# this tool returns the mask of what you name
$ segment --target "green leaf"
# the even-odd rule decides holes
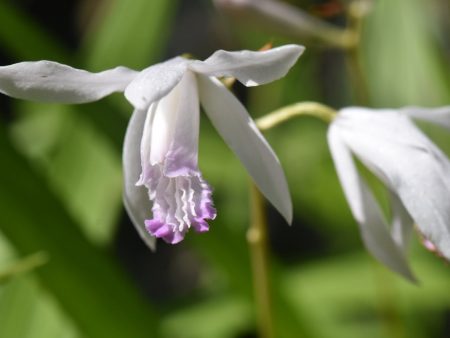
[[[153,335],[156,326],[155,315],[110,257],[87,241],[77,225],[67,212],[62,204],[49,189],[45,182],[14,149],[9,142],[5,128],[0,126],[0,148],[3,164],[0,168],[0,207],[0,229],[5,235],[20,255],[26,255],[43,250],[48,254],[49,262],[36,271],[40,281],[58,300],[64,309],[84,334],[91,337],[149,337]]]
[[[37,252],[11,264],[11,265],[4,269],[0,269],[0,284],[1,284],[15,277],[31,271],[47,263],[48,259],[47,255],[43,252]]]
[[[223,338],[234,337],[241,333],[250,329],[249,324],[251,317],[250,304],[242,299],[230,297],[219,297],[191,306],[177,310],[172,313],[163,320],[161,330],[164,337],[173,338]]]
[[[444,69],[438,57],[440,52],[438,42],[434,35],[436,20],[432,15],[432,2],[417,0],[379,0],[374,3],[374,12],[368,16],[366,28],[362,38],[365,67],[374,104],[383,107],[395,107],[409,105],[428,105],[435,106],[448,104],[450,90],[446,82],[448,71]]]
[[[38,164],[42,169],[53,189],[65,204],[67,209],[83,228],[88,236],[97,243],[108,243],[114,234],[113,227],[118,217],[122,203],[121,193],[122,189],[122,179],[120,161],[116,148],[84,118],[86,114],[73,109],[74,106],[64,106],[21,102],[20,106],[26,114],[13,128],[14,139],[24,153]]]
[[[166,38],[177,1],[173,0],[134,0],[132,4],[125,0],[115,0],[110,2],[101,17],[96,20],[86,34],[84,52],[89,66],[97,70],[115,67],[119,65],[140,69],[147,67],[164,53]]]
[[[446,317],[433,318],[432,313],[438,313],[449,306],[450,300],[448,288],[449,269],[422,250],[418,255],[415,251],[410,259],[420,280],[420,285],[412,284],[395,275],[369,257],[367,253],[360,253],[344,256],[328,257],[324,260],[292,269],[283,276],[283,288],[289,296],[296,311],[308,311],[310,324],[316,328],[320,337],[327,338],[392,337],[392,330],[398,330],[397,335],[414,338],[422,338],[439,335],[439,327]]]
[[[38,285],[34,279],[27,276],[14,279],[6,285],[0,287],[0,337],[28,338],[70,338],[79,337],[80,335],[73,323],[66,317],[56,301],[40,287]]]

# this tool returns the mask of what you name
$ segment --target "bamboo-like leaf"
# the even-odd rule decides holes
[[[383,107],[395,107],[409,105],[426,105],[435,106],[448,104],[449,96],[449,89],[446,83],[448,71],[443,69],[438,57],[439,53],[438,44],[434,33],[439,27],[432,27],[439,21],[432,17],[433,3],[419,0],[381,0],[375,2],[374,11],[367,19],[367,24],[362,38],[365,69],[374,104]]]
[[[80,333],[67,316],[60,310],[59,305],[44,289],[40,288],[36,280],[27,276],[17,278],[0,287],[0,337],[29,338],[72,338],[79,337]]]
[[[0,152],[2,156],[2,164],[0,168],[0,229],[14,246],[20,255],[24,255],[43,250],[48,254],[49,262],[36,271],[41,283],[50,290],[83,333],[91,337],[149,337],[154,335],[155,321],[155,314],[136,291],[123,273],[107,255],[89,243],[61,203],[51,192],[42,177],[35,172],[26,160],[19,155],[10,144],[5,128],[0,126]]]
[[[176,6],[177,0],[134,0],[132,4],[125,0],[110,1],[102,16],[93,22],[91,29],[86,32],[84,49],[83,53],[87,60],[87,64],[94,69],[105,69],[114,67],[119,64],[133,68],[140,69],[148,66],[164,53],[164,44]]]

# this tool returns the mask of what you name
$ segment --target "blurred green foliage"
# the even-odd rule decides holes
[[[176,338],[245,337],[254,335],[254,314],[251,277],[245,235],[248,217],[247,177],[243,168],[206,120],[202,120],[200,143],[200,165],[206,178],[214,188],[215,203],[219,214],[206,235],[191,235],[177,248],[168,248],[164,243],[157,254],[142,253],[137,236],[129,243],[120,239],[135,231],[129,222],[122,219],[121,188],[121,142],[131,108],[122,96],[116,95],[97,103],[77,106],[46,105],[10,100],[1,113],[11,112],[12,119],[0,119],[0,273],[9,271],[29,255],[43,251],[48,258],[44,265],[0,280],[0,338],[62,337],[158,337]],[[295,222],[291,229],[271,209],[272,276],[278,337],[298,338],[406,337],[419,338],[448,336],[450,298],[447,286],[450,274],[449,268],[414,242],[410,258],[420,281],[420,286],[408,284],[372,260],[361,246],[356,225],[343,198],[326,145],[326,126],[307,117],[266,133],[286,170],[295,206]],[[26,60],[49,59],[96,71],[119,65],[140,69],[178,53],[209,54],[214,48],[257,49],[270,40],[275,44],[305,42],[290,40],[239,20],[233,21],[217,13],[209,1],[137,0],[72,1],[70,20],[82,22],[76,28],[78,44],[72,46],[46,24],[35,14],[27,12],[33,1],[0,1],[0,57],[11,62]],[[394,107],[415,104],[434,106],[450,104],[448,27],[445,23],[446,0],[378,0],[364,23],[361,50],[362,62],[369,84],[372,106]],[[315,100],[337,107],[354,104],[343,52],[310,46],[306,42],[307,51],[286,78],[269,85],[247,90],[244,97],[250,111],[255,117],[295,101]],[[448,134],[426,125],[427,132],[449,153]],[[318,4],[312,1],[290,2],[308,9]],[[166,296],[161,298],[147,296],[169,288]],[[177,45],[191,45],[196,50],[179,50]],[[184,29],[193,31],[186,42]],[[42,1],[42,5],[51,8],[52,2]]]

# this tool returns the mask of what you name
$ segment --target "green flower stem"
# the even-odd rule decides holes
[[[270,287],[269,272],[269,259],[266,212],[264,197],[252,182],[250,188],[251,212],[251,223],[247,233],[247,239],[250,251],[255,296],[256,300],[259,336],[262,338],[274,338],[274,325]],[[337,112],[331,108],[321,104],[313,102],[303,102],[284,107],[273,112],[257,120],[256,123],[260,130],[267,130],[296,116],[313,116],[322,119],[328,123],[332,121]]]
[[[363,23],[364,19],[370,11],[371,8],[369,0],[354,0],[348,9],[348,30],[354,31],[357,43],[350,48],[346,50],[346,54],[350,78],[355,95],[355,100],[358,105],[368,106],[370,103],[370,91],[368,87],[367,79],[362,66],[360,56],[360,45]],[[386,271],[378,266],[375,266],[376,278],[375,282],[378,296],[378,307],[382,323],[388,336],[392,338],[401,338],[405,337],[405,331],[399,310],[393,299],[395,291],[393,286]]]
[[[247,240],[249,245],[251,262],[253,273],[253,279],[257,310],[259,338],[274,338],[274,325],[271,300],[269,275],[269,271],[267,235],[267,222],[264,198],[253,182],[250,185],[251,219],[250,227],[247,232]]]
[[[0,272],[0,284],[6,282],[12,278],[21,274],[29,272],[35,269],[40,267],[48,262],[48,255],[44,252],[40,251],[30,255],[20,260],[6,269],[1,271]]]
[[[249,0],[244,1],[236,0],[229,0],[227,1],[218,1],[216,2],[219,7],[233,15],[255,23],[259,26],[263,26],[267,29],[295,39],[302,42],[306,40],[320,44],[329,47],[344,49],[349,48],[355,44],[355,38],[353,32],[336,26],[318,18],[299,8],[284,1],[271,1]]]
[[[355,43],[349,46],[345,51],[350,79],[355,95],[355,100],[357,104],[366,106],[369,105],[370,99],[367,80],[361,64],[360,47],[361,36],[364,19],[371,9],[370,4],[367,0],[358,0],[351,3],[348,9],[348,26],[347,30],[353,32],[355,39]]]
[[[375,282],[378,304],[378,309],[384,331],[388,337],[395,338],[403,338],[407,337],[406,329],[403,324],[400,312],[397,303],[392,300],[398,295],[398,293],[395,287],[393,278],[387,270],[376,261],[372,260],[374,266]]]
[[[320,119],[326,122],[326,123],[330,123],[335,117],[337,113],[334,109],[322,104],[314,102],[300,102],[287,106],[283,107],[268,114],[256,120],[256,124],[261,131],[264,131],[272,128],[292,118],[299,116],[312,116]]]

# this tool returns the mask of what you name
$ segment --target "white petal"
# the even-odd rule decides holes
[[[359,224],[362,237],[366,247],[374,256],[393,270],[399,273],[408,279],[415,280],[415,279],[402,252],[392,238],[389,232],[378,205],[366,184],[360,176],[355,165],[350,151],[341,138],[339,129],[333,124],[329,127],[328,136],[328,142],[335,165],[337,173],[353,215]]]
[[[194,175],[198,174],[198,148],[199,126],[199,103],[197,87],[195,76],[191,71],[187,71],[183,78],[173,90],[159,101],[154,103],[150,106],[149,113],[145,122],[144,133],[141,144],[142,168],[145,174],[147,166],[162,165],[164,175],[171,177],[182,175]]]
[[[193,175],[198,174],[198,149],[199,135],[200,115],[199,100],[197,84],[195,74],[188,70],[179,84],[175,89],[177,90],[177,99],[176,116],[173,127],[173,136],[171,141],[165,158],[164,169],[164,174],[169,177],[184,175]]]
[[[154,65],[143,70],[138,75],[128,86],[125,91],[125,95],[129,102],[137,109],[144,110],[148,109],[149,105],[165,96],[176,86],[183,76],[186,70],[187,64],[192,61],[180,57],[176,57],[165,62]]]
[[[405,251],[408,247],[410,240],[413,228],[413,220],[397,195],[393,192],[389,191],[392,216],[392,227],[391,232],[394,239],[401,248]]]
[[[124,205],[132,221],[140,236],[149,247],[154,250],[156,246],[156,239],[146,231],[144,221],[152,218],[151,207],[146,187],[135,185],[139,178],[141,172],[140,157],[140,145],[145,119],[148,112],[141,110],[136,110],[133,114],[128,125],[124,141],[123,153],[124,197]]]
[[[154,150],[154,146],[152,147],[152,136],[153,138],[152,128],[154,124],[154,120],[158,106],[158,102],[154,102],[156,103],[151,104],[147,111],[143,128],[142,135],[140,142],[140,159],[142,172],[139,181],[135,184],[140,185],[144,185],[148,178],[148,175],[151,175],[151,163],[152,149]]]
[[[392,190],[398,195],[406,209],[413,219],[425,237],[434,244],[445,257],[450,259],[450,163],[448,159],[406,116],[395,111],[380,113],[373,111],[360,109],[356,111],[347,109],[335,120],[340,126],[346,142],[363,162]]]
[[[220,50],[215,53],[204,61],[193,61],[188,67],[196,72],[211,76],[219,77],[224,76],[235,77],[242,83],[247,86],[253,86],[271,82],[284,76],[295,63],[304,50],[304,46],[294,45],[286,45],[281,47],[275,48],[265,51],[250,51],[246,50],[242,51],[231,52]]]
[[[152,104],[152,106],[155,105],[155,110],[151,125],[150,126],[151,130],[150,157],[150,164],[154,165],[158,164],[162,165],[168,152],[172,140],[174,136],[174,127],[177,115],[177,110],[179,103],[179,90],[176,90],[178,86],[176,86],[169,94],[165,96],[159,101]]]
[[[444,106],[446,107],[434,108],[408,107],[400,109],[400,112],[405,114],[411,117],[423,120],[437,124],[450,129],[450,106]]]
[[[87,71],[73,68],[59,63],[48,61],[39,61],[37,62],[24,62],[0,67],[0,92],[9,96],[17,98],[44,102],[77,103],[81,103],[95,101],[113,93],[123,91],[126,87],[136,76],[138,72],[132,70],[124,67],[119,67],[101,72],[97,73],[91,73]]]
[[[150,106],[149,113],[146,120],[141,145],[142,168],[143,173],[147,173],[147,166],[162,165],[164,175],[171,177],[182,175],[194,175],[198,174],[198,148],[199,126],[199,103],[197,87],[195,76],[191,71],[187,71],[184,75],[182,79],[174,89],[159,101],[154,103]]]
[[[286,180],[283,171],[277,158],[270,146],[261,134],[243,106],[222,84],[219,80],[201,75],[197,75],[197,79],[199,86],[200,101],[212,123],[227,144],[236,154],[247,169],[258,187],[264,195],[284,217],[289,224],[292,220],[292,204]]]

